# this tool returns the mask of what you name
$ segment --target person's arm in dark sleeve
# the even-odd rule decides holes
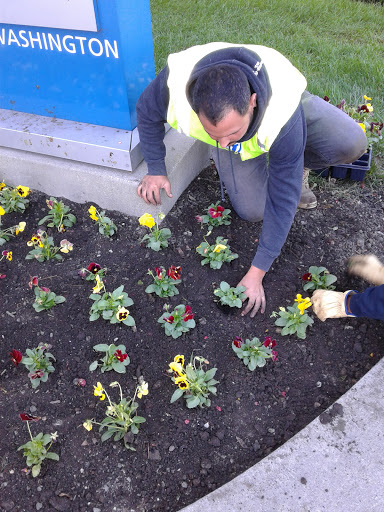
[[[292,117],[284,127],[269,151],[269,172],[267,196],[259,245],[251,265],[264,271],[268,271],[275,258],[279,255],[289,232],[300,199],[304,161],[304,152],[306,141],[306,124],[301,104]]]
[[[366,317],[374,319],[384,320],[384,284],[379,286],[369,287],[364,292],[360,293],[351,294],[349,301],[349,309],[351,313],[357,317]]]
[[[148,85],[139,98],[136,106],[137,116],[137,125],[139,133],[141,151],[148,168],[148,175],[166,175],[165,159],[166,149],[164,144],[165,128],[169,99],[169,92],[167,84],[168,74],[168,67],[165,67],[149,85]]]

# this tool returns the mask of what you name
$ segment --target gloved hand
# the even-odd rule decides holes
[[[322,290],[318,289],[312,294],[311,301],[313,305],[313,311],[321,321],[325,321],[328,318],[341,318],[349,316],[355,316],[348,312],[346,302],[347,297],[350,293],[354,293],[353,291],[349,290],[345,292],[338,292],[327,290]]]
[[[375,285],[380,285],[384,284],[384,266],[377,257],[372,254],[368,255],[357,255],[353,256],[349,259],[348,266],[348,273],[358,276]]]

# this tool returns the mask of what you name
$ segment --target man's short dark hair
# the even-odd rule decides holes
[[[230,111],[234,110],[243,116],[247,113],[251,95],[250,85],[244,72],[240,69],[234,66],[227,64],[213,66],[204,72],[189,86],[189,98],[192,108],[197,114],[201,113],[214,125],[221,121]]]

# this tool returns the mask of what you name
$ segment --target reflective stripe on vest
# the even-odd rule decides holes
[[[306,81],[304,77],[285,57],[275,50],[267,47],[255,45],[238,45],[221,42],[192,47],[179,53],[169,55],[168,60],[169,73],[168,80],[169,93],[170,97],[167,118],[168,123],[180,132],[209,144],[216,146],[216,142],[206,133],[197,116],[189,104],[185,91],[193,69],[197,63],[208,54],[221,49],[232,47],[244,47],[256,53],[262,61],[256,63],[254,72],[256,76],[264,64],[269,79],[272,94],[257,134],[249,140],[241,143],[240,155],[243,160],[254,158],[269,150],[282,128],[286,124],[297,108],[306,87]]]

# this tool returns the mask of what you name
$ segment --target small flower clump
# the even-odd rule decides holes
[[[47,382],[50,373],[54,372],[54,368],[51,360],[56,360],[54,356],[48,351],[51,347],[51,345],[46,343],[40,343],[35,349],[26,349],[26,355],[22,357],[21,362],[27,369],[29,371],[28,375],[33,389],[37,388],[40,384],[40,382]]]
[[[172,265],[166,272],[164,267],[154,267],[155,274],[149,269],[148,274],[152,276],[154,282],[148,286],[145,290],[146,293],[154,293],[161,297],[170,297],[180,294],[176,286],[181,283],[180,277],[181,273],[181,266],[177,267]]]
[[[5,183],[1,182],[0,185],[0,205],[4,210],[5,213],[10,213],[14,212],[23,213],[29,205],[29,201],[26,197],[29,195],[30,189],[25,186],[19,186],[15,188],[6,187]]]
[[[184,333],[195,327],[196,325],[192,311],[190,306],[181,304],[175,307],[171,314],[169,314],[168,307],[166,305],[166,311],[157,321],[162,324],[165,330],[165,334],[168,336],[172,336],[175,339],[179,337]]]
[[[329,273],[329,271],[324,267],[310,266],[309,271],[302,276],[303,286],[304,291],[320,289],[333,290],[336,288],[332,285],[338,280],[336,276]]]
[[[172,381],[179,387],[174,392],[171,398],[171,404],[184,395],[186,402],[187,408],[194,408],[198,406],[202,407],[211,405],[210,394],[216,395],[218,381],[214,379],[217,369],[215,368],[205,371],[204,366],[210,363],[204,357],[192,356],[189,362],[184,369],[184,355],[176,355],[174,361],[170,363],[168,372],[172,374]]]
[[[98,362],[98,360],[92,362],[88,370],[93,371],[100,367],[102,374],[106,371],[114,370],[118,373],[126,373],[126,368],[130,363],[130,359],[126,351],[126,347],[123,345],[119,345],[117,346],[113,344],[109,345],[105,344],[98,344],[93,347],[94,351],[105,353],[105,357],[101,358],[101,363]]]
[[[209,264],[211,269],[220,269],[224,262],[229,262],[237,258],[238,258],[238,254],[232,252],[227,244],[228,240],[220,236],[216,238],[215,244],[210,245],[206,240],[199,245],[196,250],[203,258],[201,262],[201,265]]]
[[[276,341],[269,336],[268,336],[263,343],[256,337],[249,339],[244,340],[237,336],[233,342],[232,347],[237,356],[240,358],[250,371],[254,371],[258,367],[264,367],[267,359],[277,360],[277,352],[273,349],[276,345]]]
[[[99,233],[107,237],[111,237],[115,234],[117,230],[116,226],[110,218],[105,215],[105,211],[99,212],[93,204],[88,210],[91,219],[95,221],[99,229]]]
[[[48,215],[47,215],[39,221],[38,225],[46,224],[48,228],[49,227],[56,227],[59,232],[64,232],[68,228],[72,227],[76,222],[76,217],[70,213],[70,208],[61,201],[58,201],[55,197],[51,197],[45,201],[49,210]]]
[[[212,204],[209,206],[206,214],[199,216],[197,220],[203,224],[208,224],[208,226],[215,227],[223,225],[231,225],[231,210],[227,209],[222,206],[218,203]]]
[[[286,309],[284,307],[280,307],[278,312],[273,312],[270,317],[278,317],[275,322],[275,325],[283,328],[281,332],[282,335],[290,335],[296,333],[298,338],[302,339],[306,339],[306,330],[308,326],[313,324],[313,319],[309,317],[305,310],[312,306],[309,298],[302,298],[301,294],[297,294],[294,304]]]
[[[168,247],[168,240],[171,236],[171,231],[167,228],[159,229],[159,221],[164,219],[165,215],[162,213],[158,213],[155,220],[153,216],[145,212],[139,219],[139,224],[146,227],[150,229],[150,233],[146,235],[142,238],[141,243],[145,243],[146,246],[153,250],[157,252],[163,249]]]

